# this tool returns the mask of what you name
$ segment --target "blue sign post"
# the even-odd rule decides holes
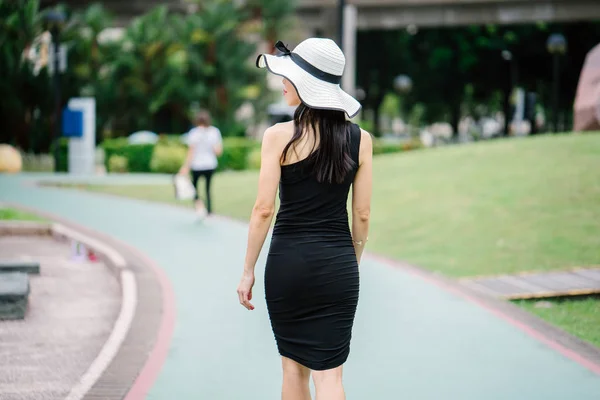
[[[63,136],[68,137],[77,137],[81,138],[83,135],[83,112],[79,110],[72,110],[68,108],[64,108],[62,116],[62,126]]]

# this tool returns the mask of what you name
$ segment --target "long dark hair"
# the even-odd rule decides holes
[[[282,165],[285,162],[292,147],[307,131],[311,131],[315,139],[310,155],[312,168],[316,176],[317,181],[338,184],[343,183],[347,175],[351,171],[355,164],[351,157],[350,150],[349,132],[351,125],[346,119],[343,111],[317,109],[309,107],[302,103],[297,108],[294,115],[294,135],[284,149],[281,158]],[[315,149],[316,143],[317,130],[319,134],[319,146]]]

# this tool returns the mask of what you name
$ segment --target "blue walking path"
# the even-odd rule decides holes
[[[0,202],[10,202],[48,212],[110,235],[135,247],[154,260],[165,272],[173,287],[176,304],[176,324],[166,361],[147,399],[235,399],[254,400],[277,399],[280,395],[280,364],[265,305],[263,282],[264,252],[258,264],[255,291],[255,311],[249,313],[239,305],[235,290],[241,273],[246,241],[247,227],[243,224],[218,218],[198,223],[189,209],[71,190],[35,186],[31,183],[40,176],[21,175],[17,176],[0,176]],[[565,400],[600,400],[600,376],[484,308],[407,271],[369,257],[361,264],[361,290],[350,357],[345,367],[345,385],[348,399],[473,400]],[[136,180],[131,177],[94,179],[99,183],[130,183]]]

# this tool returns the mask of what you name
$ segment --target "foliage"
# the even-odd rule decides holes
[[[128,172],[128,160],[125,156],[114,154],[108,159],[107,165],[108,163],[107,171],[111,173],[123,173]]]
[[[46,220],[33,214],[14,209],[0,207],[0,221],[11,220],[22,221],[26,221],[45,222]]]
[[[244,104],[252,104],[254,118],[262,118],[269,100],[263,75],[251,63],[258,37],[251,35],[260,15],[268,16],[270,20],[253,33],[276,38],[282,31],[293,12],[293,3],[286,0],[258,0],[242,5],[237,2],[218,0],[198,0],[197,12],[185,14],[170,12],[166,6],[159,6],[134,19],[127,25],[121,38],[107,39],[106,29],[113,24],[112,16],[99,4],[93,4],[86,8],[74,11],[64,6],[59,7],[67,17],[59,40],[68,47],[68,69],[60,78],[61,108],[73,96],[95,96],[97,106],[97,140],[125,135],[144,129],[160,132],[186,132],[190,127],[192,113],[200,107],[207,108],[213,115],[216,125],[227,134],[243,137],[249,120],[237,120],[236,111]],[[31,62],[24,62],[23,56],[44,31],[43,13],[39,8],[39,0],[0,0],[0,72],[3,78],[0,84],[0,117],[4,124],[0,142],[12,143],[26,151],[47,152],[52,140],[55,110],[54,86],[45,66],[38,70]]]
[[[105,163],[107,170],[110,170],[109,160],[116,155],[127,158],[129,172],[141,172],[146,173],[151,172],[174,173],[180,168],[185,158],[187,148],[180,140],[179,135],[162,135],[157,145],[149,144],[129,144],[126,138],[107,139],[102,144],[105,154]],[[223,142],[223,153],[219,158],[219,170],[245,170],[248,166],[248,157],[252,150],[260,147],[260,143],[250,139],[226,137]]]
[[[39,0],[0,0],[0,77],[0,118],[4,127],[0,133],[0,142],[13,144],[23,149],[37,149],[44,146],[48,147],[50,142],[48,135],[52,122],[49,118],[41,119],[39,115],[48,115],[52,110],[50,83],[47,73],[43,71],[36,76],[32,65],[24,60],[24,55],[32,45],[35,39],[42,31],[42,14],[39,9]]]
[[[219,169],[222,170],[226,169],[239,170],[243,170],[247,168],[248,157],[252,150],[261,147],[259,143],[255,141],[239,138],[227,138],[224,140],[223,153],[219,158]]]
[[[69,164],[68,163],[68,155],[69,139],[65,137],[62,137],[52,143],[51,149],[50,149],[53,154],[57,154],[57,162],[55,170],[57,172],[67,172]],[[55,149],[58,145],[58,150]]]
[[[545,300],[551,307],[535,307],[540,300],[530,301],[519,301],[514,303],[532,313],[578,337],[591,343],[600,348],[600,314],[600,296],[595,296],[586,297],[584,296]]]
[[[248,153],[247,160],[247,169],[254,170],[259,170],[261,165],[261,150],[260,148],[256,148],[252,150]]]
[[[126,138],[118,138],[116,139],[106,140],[101,144],[105,152],[105,164],[108,171],[110,168],[109,162],[112,156],[118,155],[125,157],[127,160],[128,172],[150,172],[150,164],[155,145],[149,144],[129,144]]]
[[[23,162],[23,171],[28,172],[54,172],[54,159],[51,155],[45,154],[39,154],[25,153],[22,154]]]
[[[418,149],[422,147],[420,141],[411,139],[411,140],[399,142],[393,141],[387,141],[383,139],[375,139],[373,142],[373,154],[376,155],[394,153],[413,150]]]
[[[185,160],[187,152],[185,148],[180,146],[168,146],[160,145],[155,147],[150,165],[151,172],[158,173],[163,173],[174,174],[178,172]]]
[[[466,110],[473,112],[476,105],[485,105],[487,115],[497,111],[508,111],[508,96],[511,86],[511,64],[502,58],[502,50],[509,50],[513,56],[514,82],[528,91],[536,91],[539,103],[546,109],[550,104],[552,79],[552,59],[545,47],[546,40],[552,32],[562,32],[568,40],[569,46],[567,56],[562,58],[560,97],[562,111],[570,116],[579,74],[587,52],[600,41],[600,26],[597,22],[567,23],[507,26],[484,25],[447,28],[424,28],[415,33],[402,30],[394,31],[366,31],[359,33],[357,41],[357,85],[366,90],[365,108],[374,111],[375,134],[379,133],[378,114],[386,93],[393,91],[393,80],[397,75],[406,74],[412,78],[413,87],[411,92],[402,96],[403,104],[410,106],[419,103],[424,104],[423,122],[428,123],[443,121],[449,122],[456,128],[459,119]],[[383,47],[395,51],[382,51]]]

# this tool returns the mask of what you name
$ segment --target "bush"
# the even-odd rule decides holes
[[[158,173],[163,173],[174,174],[178,172],[185,160],[187,151],[185,147],[159,145],[155,147],[150,165],[151,172]]]
[[[56,146],[58,146],[58,157],[56,165],[55,172],[68,172],[68,154],[69,138],[65,137],[62,137],[54,141],[51,147],[51,156],[54,157]]]
[[[377,139],[373,139],[373,153],[374,155],[394,153],[412,150],[420,148],[421,146],[420,142],[416,140],[411,140],[403,142],[393,142]]]
[[[150,164],[154,148],[154,144],[129,144],[126,138],[119,138],[106,140],[101,144],[105,152],[105,163],[108,170],[110,170],[108,162],[112,156],[117,155],[125,157],[128,162],[128,168],[129,172],[150,172]]]
[[[22,154],[23,162],[23,171],[32,172],[54,172],[54,158],[52,154],[37,154],[25,153]]]
[[[101,145],[105,153],[105,167],[110,171],[109,159],[114,156],[121,156],[127,158],[128,172],[151,172],[174,173],[179,169],[185,158],[187,148],[185,144],[181,142],[179,135],[161,135],[157,144],[129,144],[126,138],[107,139]],[[234,138],[228,137],[223,139],[223,153],[219,158],[219,170],[243,170],[249,167],[249,157],[252,152],[260,149],[260,142],[244,138]],[[260,151],[258,156],[253,155],[252,166],[260,165]],[[158,155],[154,156],[157,151]]]
[[[107,170],[111,173],[124,173],[128,171],[128,160],[126,157],[119,155],[112,155],[108,160],[108,165]]]
[[[245,170],[248,166],[248,158],[251,151],[260,147],[260,143],[256,141],[243,138],[225,138],[223,145],[223,153],[219,158],[219,170],[225,170],[229,169],[234,170]]]
[[[247,158],[247,168],[251,170],[259,170],[261,165],[261,152],[260,148],[255,148],[250,151]]]

